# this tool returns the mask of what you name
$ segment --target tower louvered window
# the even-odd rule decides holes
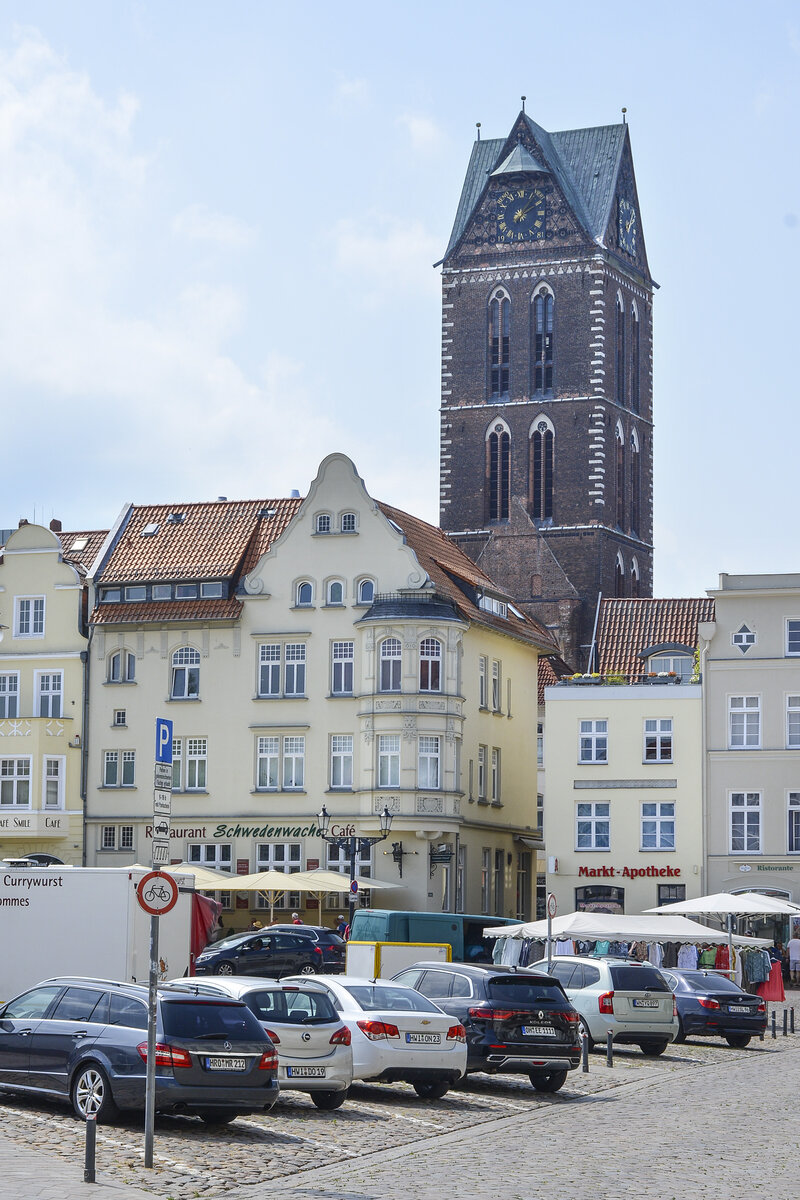
[[[631,439],[631,450],[630,471],[631,487],[630,520],[631,531],[638,534],[640,530],[641,500],[641,462],[638,443],[632,434]]]
[[[624,443],[621,431],[618,430],[615,441],[616,467],[616,524],[621,528],[625,528],[625,482],[624,459]]]
[[[638,413],[640,404],[640,324],[636,310],[632,312],[631,331],[631,373],[630,396],[630,406],[633,411]]]
[[[553,517],[554,439],[553,433],[546,421],[540,421],[531,436],[529,452],[530,458],[530,482],[531,516],[536,520],[547,520]]]
[[[538,393],[551,392],[553,387],[553,316],[554,304],[552,294],[542,291],[535,297],[533,317],[534,331],[534,391]]]
[[[498,425],[491,433],[487,442],[487,454],[488,520],[503,520],[509,518],[510,494],[510,436],[503,426]]]
[[[615,585],[614,592],[615,598],[622,598],[625,594],[625,578],[624,565],[620,556],[618,553],[615,566]]]
[[[616,306],[615,347],[615,379],[616,393],[615,397],[618,403],[625,404],[625,375],[626,367],[625,342],[625,318],[624,309],[621,301],[618,297]]]
[[[507,396],[509,392],[510,370],[510,300],[502,294],[492,298],[489,305],[489,385],[490,395],[493,399]]]

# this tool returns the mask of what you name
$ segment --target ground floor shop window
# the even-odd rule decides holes
[[[682,884],[657,885],[657,904],[660,905],[686,900],[686,886]]]
[[[302,843],[259,843],[256,847],[256,872],[273,870],[288,874],[297,873],[302,869]],[[301,893],[291,892],[284,892],[276,897],[276,901],[272,907],[276,909],[299,909],[301,905]],[[267,896],[257,892],[255,907],[260,910],[269,909],[270,905]]]
[[[216,843],[206,844],[193,844],[189,843],[187,861],[215,870],[225,872],[231,872],[233,868],[231,844]],[[233,907],[233,899],[231,890],[204,893],[218,900],[225,910]]]
[[[619,915],[624,913],[624,899],[625,889],[604,885],[591,885],[575,888],[575,905],[576,911],[592,911]]]

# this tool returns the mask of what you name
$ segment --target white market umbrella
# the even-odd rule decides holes
[[[350,887],[350,877],[347,873],[321,868],[300,873],[291,878],[301,880],[304,886],[292,890],[298,890],[328,892],[348,892]],[[396,889],[405,886],[398,883],[387,882],[364,876],[356,876],[355,880],[360,890],[375,889]]]
[[[610,914],[581,911],[556,917],[552,921],[552,937],[582,940],[661,941],[720,944],[728,942],[728,933],[713,929],[680,915],[671,916]],[[547,940],[548,920],[485,928],[484,933],[488,936]],[[763,946],[769,943],[766,939],[735,937],[735,945]]]
[[[158,868],[170,874],[191,876],[194,880],[196,888],[205,891],[235,890],[235,882],[236,876],[231,873],[216,871],[196,863],[184,862]]]
[[[274,910],[280,899],[289,891],[300,891],[309,890],[295,884],[300,873],[290,873],[273,870],[265,870],[260,872],[235,877],[235,882],[232,890],[245,891],[254,891],[263,896],[270,910],[270,925],[274,919]]]
[[[724,892],[682,901],[677,901],[644,911],[648,913],[683,914],[698,914],[722,916],[775,915],[800,914],[800,907],[788,901],[754,892],[736,893],[728,893]]]

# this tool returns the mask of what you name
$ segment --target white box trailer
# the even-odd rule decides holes
[[[139,906],[134,889],[147,872],[144,868],[88,868],[61,866],[23,868],[0,865],[0,1001],[7,1000],[50,976],[79,975],[119,981],[148,983],[150,960],[150,916]],[[159,976],[164,979],[182,976],[189,968],[193,882],[190,876],[176,876],[180,893],[174,909],[159,918]]]
[[[390,978],[399,971],[419,961],[450,962],[453,950],[449,944],[430,943],[351,941],[347,942],[345,974],[353,976],[372,978]]]

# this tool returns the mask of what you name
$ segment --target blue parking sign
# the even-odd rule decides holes
[[[171,764],[173,759],[172,745],[173,741],[173,723],[171,719],[156,718],[156,743],[155,762],[160,763]]]

